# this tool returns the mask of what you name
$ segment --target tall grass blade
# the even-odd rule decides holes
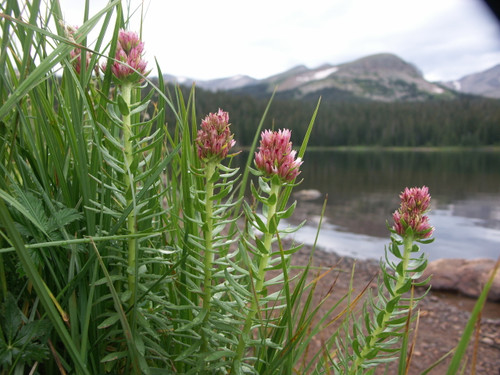
[[[49,292],[44,281],[38,272],[35,265],[26,249],[18,231],[3,200],[4,199],[0,199],[0,221],[5,229],[6,233],[15,249],[24,270],[27,276],[31,282],[44,308],[56,331],[64,344],[67,351],[73,360],[78,374],[91,375],[82,359],[78,350],[75,344],[72,340],[52,300]]]
[[[69,40],[48,32],[34,25],[29,24],[2,13],[0,13],[0,17],[4,18],[18,25],[35,31],[43,35],[49,36],[54,39],[63,42],[56,47],[52,53],[43,60],[40,63],[30,74],[25,80],[23,80],[13,93],[8,98],[0,108],[0,120],[4,117],[20,99],[24,97],[27,93],[45,79],[46,74],[57,64],[66,59],[70,52],[76,45]],[[121,0],[116,0],[111,2],[94,16],[85,23],[79,29],[79,40],[88,34],[98,22],[102,16],[113,9]]]
[[[119,318],[128,347],[128,353],[132,366],[133,373],[138,375],[143,374],[149,374],[149,369],[145,360],[138,352],[132,331],[124,311],[119,297],[109,273],[97,248],[93,242],[92,245],[102,270],[107,280],[108,287],[113,299],[115,310],[118,314]]]
[[[475,327],[477,321],[480,316],[483,307],[494,281],[495,275],[500,267],[500,257],[491,272],[491,274],[482,291],[475,305],[459,342],[457,346],[453,357],[447,371],[446,375],[455,375],[459,370],[460,364],[464,356]]]

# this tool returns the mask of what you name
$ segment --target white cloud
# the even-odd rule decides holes
[[[143,33],[148,60],[157,57],[164,72],[201,79],[215,78],[245,73],[260,79],[301,64],[313,67],[326,63],[339,64],[374,53],[391,52],[418,66],[429,79],[456,79],[463,75],[485,69],[500,62],[500,28],[480,0],[422,0],[418,2],[395,0],[365,1],[361,0],[310,0],[306,2],[294,0],[255,0],[251,3],[231,0],[191,0],[177,1],[143,0],[146,10]],[[81,24],[83,0],[61,0],[62,9],[70,24]],[[106,4],[106,0],[90,0],[92,15]],[[140,16],[138,12],[132,19],[133,27],[138,28]],[[131,10],[137,8],[141,0],[132,0]]]

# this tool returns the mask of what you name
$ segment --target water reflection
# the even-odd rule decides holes
[[[430,215],[431,222],[436,228],[434,243],[425,247],[430,259],[449,257],[472,258],[484,257],[497,258],[500,254],[500,154],[496,152],[480,151],[413,152],[405,151],[382,151],[309,151],[306,155],[302,169],[303,183],[295,189],[318,189],[324,196],[328,195],[325,225],[320,234],[320,245],[327,250],[363,258],[369,257],[378,258],[382,255],[388,236],[385,220],[391,220],[391,214],[399,205],[399,193],[405,187],[428,185],[433,201],[433,209]],[[321,211],[322,199],[307,201],[298,199],[295,221],[307,217],[312,222]],[[310,224],[297,236],[300,241],[310,243],[314,237],[314,225]]]

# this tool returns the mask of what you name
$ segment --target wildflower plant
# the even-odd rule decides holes
[[[217,339],[211,339],[211,334],[216,330],[217,322],[211,321],[211,314],[214,308],[213,304],[214,292],[219,293],[217,297],[230,293],[225,287],[217,286],[230,266],[227,262],[233,255],[226,250],[234,240],[236,234],[234,230],[225,231],[226,227],[237,219],[231,217],[233,207],[237,203],[234,199],[234,186],[238,179],[238,168],[229,168],[222,163],[235,143],[230,127],[229,114],[221,109],[215,113],[210,113],[202,121],[195,140],[196,155],[199,161],[190,167],[194,174],[202,178],[202,188],[192,185],[191,192],[196,208],[197,216],[193,218],[185,218],[201,229],[200,237],[197,233],[191,233],[190,242],[194,248],[195,252],[203,255],[201,268],[193,266],[203,277],[201,289],[202,309],[197,316],[200,327],[201,338],[200,342],[201,355],[207,355],[218,349],[214,344],[218,343]],[[204,369],[207,364],[202,360],[201,368]],[[195,276],[189,272],[188,277]],[[217,256],[217,263],[213,264]],[[199,347],[195,345],[189,349]]]
[[[254,319],[259,311],[267,312],[280,310],[276,305],[281,305],[284,295],[266,295],[266,289],[271,285],[266,283],[266,273],[269,268],[280,267],[286,267],[286,261],[279,249],[272,248],[280,233],[279,226],[280,220],[291,216],[295,207],[295,203],[283,211],[278,211],[282,188],[288,184],[292,184],[300,172],[299,168],[302,163],[301,159],[295,157],[296,152],[292,150],[292,144],[290,140],[291,132],[287,128],[276,132],[268,130],[262,132],[259,150],[255,154],[254,162],[258,170],[253,172],[258,176],[259,190],[252,185],[252,194],[256,201],[261,203],[263,220],[255,208],[246,203],[245,208],[246,218],[252,230],[242,246],[242,251],[251,253],[255,256],[247,261],[255,282],[251,284],[252,295],[250,308],[246,315],[245,322],[238,343],[236,355],[233,364],[233,370],[238,373],[244,366],[245,351],[252,341],[259,343],[259,339],[253,339],[254,327],[256,323],[264,326],[270,323],[266,320]],[[260,337],[260,345],[265,347],[269,345],[273,345],[267,337]],[[298,247],[290,250],[287,256],[296,251]],[[262,236],[254,234],[253,230],[261,232]],[[293,228],[290,233],[299,228]],[[271,315],[266,316],[272,320]],[[283,281],[278,279],[278,283]]]
[[[338,361],[334,361],[332,367],[337,373],[360,374],[371,371],[376,366],[398,358],[399,353],[399,373],[405,373],[407,367],[408,327],[417,304],[425,295],[418,297],[413,297],[413,287],[426,285],[429,280],[419,281],[427,265],[427,258],[415,241],[426,244],[433,241],[431,237],[434,230],[430,225],[427,213],[430,208],[431,197],[427,187],[406,188],[400,195],[401,202],[399,209],[393,213],[394,224],[389,229],[391,233],[391,243],[386,250],[386,263],[381,262],[382,282],[378,284],[375,296],[370,295],[363,309],[362,319],[352,318],[353,325],[346,339],[349,345],[340,345],[345,348],[352,348],[352,352],[338,351]],[[394,261],[389,259],[389,253],[394,257]]]
[[[49,0],[45,11],[37,0],[20,10],[16,2],[2,2],[0,17],[4,37],[0,44],[0,172],[0,313],[5,321],[0,324],[0,373],[151,374],[222,374],[363,373],[398,356],[401,375],[408,362],[406,356],[409,323],[418,299],[410,293],[428,262],[415,242],[428,243],[433,232],[427,215],[430,199],[427,187],[404,190],[391,227],[391,242],[376,295],[369,297],[360,319],[350,309],[335,311],[349,294],[332,303],[319,318],[319,308],[330,302],[331,292],[313,306],[316,282],[331,270],[309,280],[314,247],[308,264],[299,269],[291,267],[291,259],[301,246],[284,238],[301,227],[285,227],[283,221],[293,215],[296,204],[288,202],[296,183],[320,103],[316,107],[298,152],[292,148],[290,129],[261,131],[270,105],[261,118],[244,169],[230,166],[239,154],[233,152],[238,124],[230,125],[229,113],[221,109],[198,120],[195,92],[176,87],[170,93],[157,63],[157,82],[153,82],[144,54],[144,43],[136,32],[128,30],[129,19],[120,0],[111,1],[91,18],[87,11],[79,28],[66,28],[58,0]],[[345,318],[345,336],[338,330],[312,359],[305,359],[312,339],[333,319],[332,315]],[[92,30],[98,31],[94,44],[87,45],[86,40]],[[471,332],[470,324],[458,353],[462,353]],[[91,76],[95,66],[101,66],[101,73]],[[114,30],[109,41],[107,30]],[[174,122],[167,123],[167,112]]]

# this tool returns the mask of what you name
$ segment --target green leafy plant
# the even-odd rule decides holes
[[[414,310],[418,300],[411,292],[427,263],[416,242],[428,243],[432,230],[425,215],[430,197],[426,188],[407,189],[402,194],[402,205],[396,213],[388,254],[375,295],[370,294],[359,316],[353,309],[364,294],[352,298],[352,290],[333,302],[329,292],[314,305],[316,283],[333,269],[322,269],[311,279],[313,251],[305,267],[292,267],[292,257],[301,247],[285,237],[301,227],[284,227],[284,220],[293,215],[296,203],[290,201],[320,105],[315,107],[298,152],[293,149],[290,129],[263,130],[272,97],[257,127],[245,166],[236,169],[233,162],[242,155],[234,151],[238,123],[230,126],[229,113],[220,109],[199,121],[194,86],[190,91],[166,86],[160,67],[156,62],[157,79],[148,78],[152,71],[143,57],[144,46],[139,35],[127,29],[130,21],[119,0],[112,1],[90,18],[88,3],[80,27],[64,24],[59,1],[51,0],[44,7],[40,1],[28,2],[23,9],[16,2],[2,2],[0,18],[3,34],[0,57],[0,236],[0,279],[3,302],[0,338],[0,362],[5,373],[20,373],[30,365],[46,373],[108,374],[214,374],[371,373],[376,366],[398,359],[401,375],[409,366],[408,339]],[[334,321],[344,322],[321,350],[308,356],[313,337]],[[94,43],[86,44],[90,31],[98,32]],[[463,353],[464,341],[456,352]],[[327,314],[318,315],[323,306]]]
[[[378,283],[376,296],[370,295],[363,309],[362,315],[359,319],[353,316],[351,331],[347,332],[346,342],[339,347],[352,347],[353,353],[337,351],[338,360],[333,363],[334,371],[352,374],[358,374],[372,371],[374,367],[398,359],[399,352],[399,373],[403,374],[406,370],[408,339],[408,327],[417,303],[425,295],[415,298],[406,294],[414,287],[425,285],[429,280],[417,282],[428,264],[418,245],[414,244],[415,241],[426,243],[432,242],[431,236],[434,228],[430,226],[428,218],[425,214],[429,208],[431,199],[426,186],[419,188],[407,188],[401,194],[401,207],[393,213],[394,225],[390,230],[393,234],[391,238],[391,244],[386,251],[387,266],[381,262],[382,282]],[[396,261],[389,260],[388,253],[395,257]],[[403,245],[403,252],[399,249]]]
[[[25,366],[32,366],[37,362],[41,362],[47,359],[49,352],[47,344],[47,338],[50,332],[50,326],[47,321],[41,320],[36,320],[26,317],[18,307],[17,302],[13,296],[9,294],[1,306],[0,311],[0,368],[2,373],[18,373],[22,372]]]

